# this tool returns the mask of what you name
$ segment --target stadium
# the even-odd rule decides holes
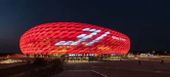
[[[88,56],[107,55],[126,55],[128,52],[130,48],[130,40],[128,36],[117,31],[107,28],[102,27],[97,25],[90,24],[77,22],[49,22],[51,23],[46,23],[38,25],[30,29],[23,34],[20,39],[20,48],[23,54],[32,55],[59,55],[78,56]]]

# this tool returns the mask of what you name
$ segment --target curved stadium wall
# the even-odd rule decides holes
[[[129,37],[121,33],[114,30],[91,24],[76,22],[53,22],[49,23],[46,23],[38,25],[30,29],[23,34],[20,39],[20,48],[23,54],[40,54],[44,55],[57,54],[115,54],[120,55],[127,54],[130,48],[130,41]]]

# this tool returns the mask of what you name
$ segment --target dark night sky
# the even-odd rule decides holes
[[[0,0],[0,52],[16,52],[20,51],[19,49],[18,42],[21,35],[28,29],[38,24],[47,22],[58,21],[76,21],[100,25],[117,30],[126,34],[131,38],[131,44],[132,42],[131,49],[134,50],[138,50],[142,51],[151,50],[170,50],[170,21],[170,8],[169,3],[162,0],[107,0],[54,0]]]

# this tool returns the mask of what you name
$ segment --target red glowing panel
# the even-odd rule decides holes
[[[129,38],[125,35],[119,32],[106,28],[105,28],[95,25],[83,23],[73,22],[53,22],[51,23],[47,23],[38,25],[32,28],[23,34],[20,40],[20,45],[21,51],[25,54],[69,54],[127,54],[130,48],[130,42]]]

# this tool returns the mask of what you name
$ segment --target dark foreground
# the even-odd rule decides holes
[[[6,69],[5,67],[4,69],[5,65],[1,65],[0,67],[4,67],[2,68],[0,68],[0,75],[3,77],[42,77],[170,77],[170,64],[169,62],[151,61],[111,61],[103,62],[96,61],[98,62],[80,63],[68,63],[64,64],[64,68],[63,70],[59,68],[58,67],[56,64],[50,64],[43,66],[38,66],[30,64],[22,64],[14,66],[6,65]]]

